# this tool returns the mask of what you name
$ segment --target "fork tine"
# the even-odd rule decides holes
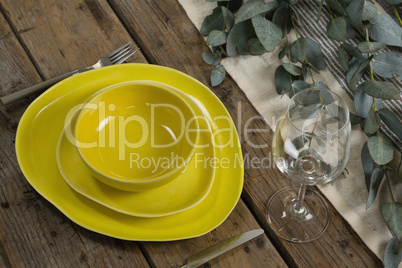
[[[109,53],[108,56],[108,57],[112,57],[113,56],[117,53],[119,52],[132,43],[134,43],[134,41],[132,40],[130,41],[126,44]]]
[[[128,51],[132,49],[132,47],[136,47],[137,46],[136,43],[132,42],[134,43],[132,43],[128,46],[120,51],[114,55],[109,57],[109,58],[111,61],[115,61],[115,60],[120,58],[122,54],[124,54]]]
[[[126,52],[122,55],[119,56],[119,57],[112,60],[113,64],[120,64],[137,52],[139,49],[140,48],[136,46],[132,46],[130,50]]]
[[[133,52],[120,59],[120,60],[114,63],[115,64],[120,64],[136,53],[139,49],[138,46]]]

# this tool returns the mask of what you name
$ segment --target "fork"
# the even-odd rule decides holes
[[[73,75],[102,67],[111,65],[120,64],[136,53],[140,49],[134,41],[131,41],[126,44],[113,51],[99,59],[94,65],[63,74],[35,85],[16,92],[10,94],[0,98],[0,101],[4,106],[22,99],[33,94],[44,90],[62,80]]]

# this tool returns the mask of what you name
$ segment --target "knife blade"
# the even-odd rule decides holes
[[[190,257],[186,260],[186,264],[179,268],[193,268],[203,264],[214,258],[215,258],[224,253],[260,235],[264,233],[263,229],[255,229],[257,230],[248,231],[223,241],[216,245],[210,247]]]

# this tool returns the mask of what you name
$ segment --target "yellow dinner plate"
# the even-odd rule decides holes
[[[66,181],[74,190],[95,201],[119,212],[134,216],[145,217],[157,217],[171,215],[188,209],[196,205],[206,197],[212,186],[215,172],[215,169],[208,165],[207,159],[212,159],[214,156],[214,151],[211,131],[207,120],[202,120],[204,117],[200,110],[190,98],[186,99],[195,112],[199,122],[200,136],[196,150],[191,160],[183,168],[178,177],[168,184],[158,188],[146,191],[138,192],[123,191],[109,186],[96,179],[88,168],[83,162],[76,147],[73,140],[69,140],[69,137],[75,128],[78,112],[75,113],[71,119],[66,125],[60,137],[56,152],[57,161],[61,173]]]
[[[90,230],[113,237],[129,240],[162,241],[183,239],[203,235],[220,225],[229,215],[237,203],[242,190],[244,170],[240,145],[235,126],[228,112],[216,96],[204,85],[190,76],[173,69],[159,66],[143,64],[124,64],[115,66],[106,67],[76,75],[61,82],[49,89],[34,101],[27,109],[20,121],[16,137],[16,148],[17,158],[22,171],[29,182],[40,194],[55,206],[74,222]],[[215,178],[211,189],[208,195],[204,200],[194,207],[179,213],[163,217],[135,217],[112,210],[80,194],[71,188],[63,178],[59,170],[55,156],[57,144],[66,122],[66,118],[70,110],[83,102],[95,92],[107,86],[117,83],[132,80],[150,80],[162,82],[179,89],[193,98],[209,118],[213,137],[215,152],[215,157],[208,162],[215,170]]]

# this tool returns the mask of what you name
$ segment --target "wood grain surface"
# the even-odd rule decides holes
[[[382,263],[364,244],[344,219],[331,207],[331,223],[326,233],[317,241],[301,245],[282,241],[270,229],[265,218],[265,204],[274,191],[292,183],[281,175],[272,162],[266,167],[245,165],[245,185],[241,200],[226,221],[216,229],[201,237],[181,241],[163,242],[130,242],[107,237],[84,229],[71,221],[32,189],[20,171],[15,155],[15,127],[9,124],[4,116],[0,117],[0,267],[176,267],[184,264],[186,258],[233,235],[262,226],[267,234],[253,240],[209,262],[205,267],[380,267]],[[227,78],[222,85],[211,89],[209,78],[211,67],[203,62],[201,54],[209,48],[176,0],[60,0],[0,0],[0,95],[4,95],[66,72],[92,64],[105,54],[125,43],[132,38],[138,43],[141,49],[129,62],[145,62],[171,67],[189,74],[208,86],[222,101],[234,119],[241,139],[244,156],[250,159],[270,159],[272,133],[243,93],[231,78]],[[7,112],[17,121],[33,97],[7,107]]]

